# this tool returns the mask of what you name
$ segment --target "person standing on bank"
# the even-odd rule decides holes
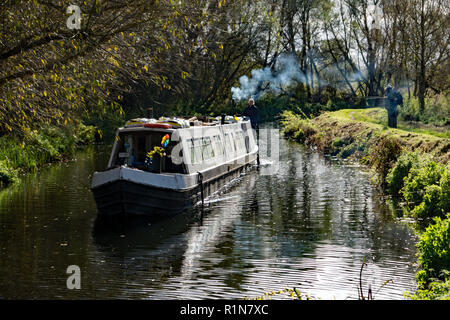
[[[403,103],[403,98],[401,94],[390,85],[389,84],[386,88],[386,104],[385,106],[388,112],[388,126],[392,128],[397,128],[397,121],[398,111],[397,106],[401,105],[402,107]]]
[[[244,110],[242,116],[245,116],[250,118],[251,126],[254,129],[258,129],[259,115],[259,111],[257,107],[256,108],[255,103],[253,98],[250,98],[248,104],[248,105]]]

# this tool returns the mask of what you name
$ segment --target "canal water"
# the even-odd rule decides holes
[[[361,265],[366,262],[361,279],[364,295],[371,287],[374,299],[404,299],[403,292],[415,290],[415,244],[417,240],[407,223],[395,220],[378,193],[370,184],[370,175],[358,166],[332,161],[300,145],[280,138],[279,143],[279,162],[263,157],[261,168],[250,170],[223,190],[207,200],[203,211],[198,208],[162,222],[135,221],[112,223],[99,220],[94,200],[89,188],[92,172],[105,168],[111,146],[92,146],[78,153],[73,161],[50,165],[22,178],[18,184],[0,191],[0,298],[15,299],[226,299],[256,298],[267,292],[296,287],[300,292],[321,299],[358,299]],[[72,265],[80,267],[80,290],[67,288],[67,268]],[[272,297],[276,299],[289,298],[281,294]]]

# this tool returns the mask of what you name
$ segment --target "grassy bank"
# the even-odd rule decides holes
[[[283,131],[286,136],[303,143],[310,144],[322,152],[343,158],[352,158],[361,159],[370,154],[370,150],[382,139],[388,138],[395,139],[400,144],[403,151],[417,152],[430,155],[436,162],[447,163],[450,159],[450,135],[448,128],[422,125],[410,126],[401,123],[398,129],[394,129],[386,127],[387,115],[383,109],[377,108],[369,109],[345,109],[333,112],[327,112],[313,119],[305,119],[298,115],[288,111],[282,114]]]
[[[9,135],[0,136],[0,188],[15,182],[19,174],[36,170],[41,166],[47,163],[64,160],[72,155],[78,146],[93,142],[95,138],[96,129],[92,126],[86,126],[81,123],[72,127],[54,127],[48,126],[42,127],[38,130],[30,130],[26,132],[21,136]]]
[[[385,127],[387,124],[387,110],[382,108],[371,108],[367,109],[345,109],[335,112],[334,116],[343,119],[376,124]],[[437,137],[450,139],[450,125],[439,125],[417,121],[408,120],[404,120],[403,117],[398,117],[398,128],[399,130],[413,133],[430,135]]]
[[[414,218],[424,227],[428,226],[425,231],[419,229],[418,260],[420,270],[417,274],[417,291],[414,295],[408,294],[409,299],[449,299],[450,281],[449,273],[450,267],[449,245],[450,237],[449,221],[450,203],[450,140],[448,128],[417,123],[413,125],[401,121],[398,130],[386,127],[387,116],[384,109],[374,108],[372,109],[349,109],[325,113],[313,119],[307,119],[291,112],[283,112],[282,117],[282,125],[285,136],[310,146],[324,153],[344,159],[351,159],[367,166],[374,171],[373,181],[401,206],[403,214]]]

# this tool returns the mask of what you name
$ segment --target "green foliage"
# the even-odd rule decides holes
[[[382,135],[377,140],[374,145],[370,148],[369,153],[367,157],[368,162],[373,169],[377,172],[378,176],[377,183],[382,186],[386,186],[386,177],[389,171],[393,166],[397,159],[401,155],[402,147],[398,139],[390,136]]]
[[[82,123],[80,123],[77,131],[75,134],[75,140],[78,145],[83,145],[88,144],[96,140],[97,129],[93,126],[85,125]]]
[[[429,284],[427,289],[418,289],[414,294],[408,293],[410,292],[405,292],[405,296],[410,299],[415,300],[450,300],[450,278],[446,281],[440,281],[432,282]]]
[[[450,280],[448,271],[450,270],[450,250],[449,246],[450,240],[450,212],[445,219],[441,219],[440,217],[434,218],[433,223],[429,225],[425,231],[421,236],[417,246],[419,259],[418,258],[419,265],[421,270],[416,274],[417,281],[419,288],[424,289],[428,288],[430,283],[437,280],[444,281]]]
[[[339,149],[343,147],[349,143],[346,140],[339,137],[338,137],[334,139],[332,143],[332,147],[335,149]]]
[[[433,221],[420,236],[417,246],[418,263],[420,268],[416,275],[417,287],[415,294],[405,292],[405,297],[415,300],[450,300],[450,249],[449,245],[450,241],[450,213],[448,213],[444,219],[437,217],[433,219]]]
[[[60,128],[61,127],[43,126],[38,130],[29,130],[23,137],[11,136],[4,136],[0,137],[0,181],[5,185],[15,181],[16,180],[18,171],[32,171],[44,164],[61,160],[65,157],[72,155],[78,145],[88,143],[93,141],[93,135],[95,128],[91,126],[87,126],[80,124],[79,126]]]
[[[357,145],[352,143],[348,145],[343,148],[342,149],[339,153],[339,157],[343,159],[345,159],[349,157],[354,154],[357,150]]]
[[[419,110],[420,110],[419,102],[418,98],[414,97],[412,97],[404,101],[403,107],[399,108],[399,118],[406,121],[419,121],[420,119],[420,114]]]
[[[418,164],[419,160],[418,159],[420,154],[416,153],[408,152],[401,154],[393,168],[389,170],[386,179],[388,191],[394,196],[398,196],[400,191],[404,186],[404,180],[408,175],[410,171],[413,166]]]
[[[444,172],[441,177],[440,183],[441,193],[442,191],[441,198],[441,202],[440,202],[443,212],[448,213],[450,212],[450,168],[447,166]]]
[[[283,133],[288,136],[293,136],[300,128],[301,124],[303,120],[299,115],[295,114],[291,111],[284,111],[281,115],[282,121],[281,119],[282,131]]]
[[[434,216],[443,216],[446,212],[444,211],[443,204],[447,202],[449,184],[448,183],[448,166],[447,168],[430,160],[427,160],[412,167],[407,177],[404,178],[404,186],[400,191],[407,202],[413,216],[420,219],[433,217]],[[441,178],[443,179],[441,188]]]
[[[404,153],[398,159],[394,166],[389,172],[386,178],[387,190],[392,196],[401,196],[406,200],[408,209],[408,214],[417,219],[424,219],[439,216],[443,217],[446,213],[450,212],[450,179],[449,177],[450,173],[449,166],[444,166],[433,161],[430,157],[421,155],[417,153]]]
[[[434,124],[440,126],[447,125],[450,121],[450,96],[443,94],[437,94],[435,95],[429,94],[429,96],[425,98],[425,108],[423,112],[420,111],[420,105],[418,97],[412,97],[406,100],[403,107],[399,109],[399,115],[400,119],[407,121],[420,121],[426,123]]]
[[[440,186],[434,185],[430,185],[425,187],[424,195],[423,200],[419,205],[415,206],[411,213],[415,217],[420,219],[433,217],[435,216],[439,216],[443,214],[440,204],[442,195],[442,191]]]
[[[316,129],[313,126],[308,119],[304,119],[299,115],[291,111],[284,111],[281,115],[282,120],[281,121],[282,127],[283,127],[282,131],[285,136],[290,137],[301,143],[305,142],[306,138],[312,134],[316,133]]]
[[[306,138],[306,137],[302,129],[300,128],[299,127],[298,131],[294,132],[293,136],[293,140],[294,139],[299,142],[301,143],[305,142]]]
[[[0,160],[0,186],[3,185],[7,185],[13,183],[17,178],[17,171],[13,169],[8,165],[8,161],[4,160]]]

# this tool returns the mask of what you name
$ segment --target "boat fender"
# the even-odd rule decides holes
[[[203,183],[203,174],[200,172],[198,172],[198,181],[200,188],[201,195],[202,207],[203,209],[204,204],[204,200]]]

